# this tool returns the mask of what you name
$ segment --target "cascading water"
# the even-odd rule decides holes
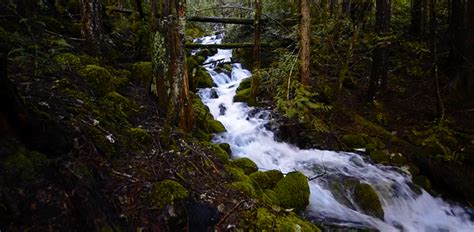
[[[420,194],[413,191],[413,186],[410,175],[395,167],[385,166],[371,163],[368,158],[354,153],[327,151],[314,149],[304,150],[286,143],[275,141],[273,133],[265,128],[265,124],[269,121],[270,111],[258,109],[233,101],[237,88],[242,80],[251,76],[250,72],[242,68],[240,64],[233,64],[231,77],[224,73],[219,73],[214,70],[216,64],[209,64],[205,66],[217,87],[201,89],[198,94],[209,108],[214,118],[223,123],[227,131],[214,137],[214,143],[229,143],[234,157],[247,157],[251,159],[263,170],[278,169],[283,172],[300,171],[310,177],[318,175],[324,170],[325,175],[309,182],[311,191],[310,202],[307,212],[310,217],[323,221],[338,222],[335,224],[357,227],[366,227],[375,228],[382,231],[474,231],[474,223],[470,217],[472,213],[468,209],[450,204],[439,198],[435,198],[422,189]],[[331,191],[331,183],[353,180],[369,184],[375,189],[381,201],[384,212],[384,220],[364,214],[357,210],[357,206],[351,205],[350,198],[345,198],[346,202]],[[219,49],[216,55],[207,58],[206,63],[213,61],[222,60],[227,62],[231,61],[232,50]],[[207,36],[196,41],[205,44],[221,43],[221,36]]]

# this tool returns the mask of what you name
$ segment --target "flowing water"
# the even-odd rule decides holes
[[[227,131],[214,137],[214,142],[230,144],[233,157],[247,157],[253,160],[261,170],[278,169],[285,173],[297,170],[302,172],[309,177],[313,177],[325,172],[322,177],[309,181],[310,189],[310,204],[307,209],[307,216],[321,222],[328,222],[343,226],[375,228],[382,231],[474,231],[474,223],[471,218],[472,213],[466,208],[448,203],[439,198],[434,197],[422,189],[420,194],[413,191],[411,176],[399,168],[374,164],[366,157],[355,153],[328,151],[313,149],[305,150],[283,142],[277,142],[272,132],[266,129],[265,125],[270,121],[270,111],[247,106],[246,104],[232,101],[241,80],[251,77],[251,72],[242,68],[240,64],[234,63],[230,77],[225,73],[219,73],[214,70],[216,64],[209,64],[205,66],[212,77],[216,87],[199,90],[199,95],[204,103],[208,106],[214,118],[223,123]],[[333,184],[354,181],[368,183],[375,189],[381,200],[384,212],[384,220],[364,214],[358,208],[351,199],[350,193],[343,189],[336,192]],[[231,61],[232,50],[219,49],[216,55],[207,58],[205,63],[218,60]],[[221,36],[209,36],[196,40],[204,44],[221,43]]]

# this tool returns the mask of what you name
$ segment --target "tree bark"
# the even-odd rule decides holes
[[[413,35],[418,37],[421,34],[422,30],[422,19],[423,13],[422,4],[422,0],[414,0],[412,1],[411,18],[410,33]]]
[[[154,15],[161,17],[155,20],[158,24],[157,26],[159,30],[155,33],[153,41],[153,55],[152,59],[153,73],[152,91],[158,98],[158,102],[166,121],[167,126],[177,126],[186,132],[191,131],[193,124],[191,100],[188,83],[188,75],[186,65],[186,59],[184,49],[185,25],[185,0],[160,0],[158,4],[154,5],[155,10],[161,9],[161,13],[155,12]],[[169,131],[169,128],[164,131]]]
[[[434,82],[435,86],[435,96],[436,102],[435,107],[436,117],[440,122],[444,120],[445,111],[443,102],[441,96],[439,84],[438,66],[437,45],[437,23],[436,4],[436,0],[430,0],[430,46],[432,66],[431,70],[431,76]]]
[[[81,24],[81,32],[82,38],[86,40],[90,47],[91,51],[96,51],[99,49],[102,42],[103,31],[102,12],[102,6],[99,0],[81,0],[81,17],[82,15]]]
[[[474,96],[474,36],[474,0],[468,0],[466,6],[465,19],[466,31],[465,29],[464,51],[465,57],[463,78],[462,79],[462,87],[461,89],[468,98]]]
[[[369,78],[369,82],[368,95],[369,99],[374,99],[378,92],[384,89],[387,81],[388,71],[388,55],[389,43],[385,41],[377,41],[373,54],[372,70]],[[379,37],[382,37],[390,32],[391,5],[391,0],[376,0],[376,16],[375,31]]]
[[[254,60],[253,71],[254,74],[251,81],[251,93],[250,97],[255,103],[256,99],[257,91],[259,84],[259,78],[258,71],[260,68],[260,54],[261,32],[261,21],[262,7],[261,0],[255,0],[255,12],[254,35],[254,39],[253,56]]]
[[[449,26],[450,38],[450,53],[449,58],[451,65],[455,67],[456,76],[460,76],[461,68],[464,62],[463,56],[464,46],[464,0],[451,0],[451,9]]]
[[[141,0],[135,0],[135,5],[136,9],[139,14],[139,16],[141,20],[145,20],[145,15],[143,7],[142,2]]]
[[[310,38],[311,40],[310,33],[311,21],[309,0],[300,0],[300,10],[301,18],[299,31],[300,33],[300,80],[301,84],[305,86],[309,86],[310,82]]]

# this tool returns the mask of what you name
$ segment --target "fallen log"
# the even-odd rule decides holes
[[[231,18],[225,17],[218,17],[198,16],[190,16],[186,18],[188,21],[201,22],[217,23],[232,24],[254,25],[254,19]]]
[[[190,43],[186,43],[185,46],[186,48],[195,49],[199,48],[210,49],[224,49],[243,48],[252,48],[254,47],[254,43],[235,43],[215,44],[206,44]],[[259,46],[266,47],[278,47],[282,45],[275,43],[274,43],[263,43]]]

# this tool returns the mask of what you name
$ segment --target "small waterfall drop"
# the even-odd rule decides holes
[[[339,225],[375,228],[381,231],[474,231],[474,223],[471,218],[472,212],[465,208],[447,203],[439,198],[435,198],[422,189],[421,194],[413,192],[411,176],[396,167],[374,164],[365,157],[354,153],[327,151],[315,149],[304,150],[289,144],[276,141],[273,133],[265,128],[270,118],[270,111],[251,107],[243,103],[233,101],[236,91],[241,81],[251,76],[250,72],[242,68],[241,64],[236,63],[232,64],[232,71],[230,76],[225,73],[219,73],[214,70],[215,66],[212,61],[222,60],[230,63],[232,55],[232,49],[218,49],[218,53],[207,58],[205,67],[212,77],[217,87],[200,89],[198,93],[205,105],[207,105],[215,119],[223,123],[227,131],[215,136],[214,143],[229,143],[234,157],[247,157],[253,160],[262,170],[277,169],[283,172],[300,171],[310,177],[318,175],[325,169],[326,175],[309,182],[311,191],[310,204],[307,209],[308,216],[319,220],[333,222]],[[350,206],[350,202],[344,204],[331,190],[331,184],[351,179],[372,185],[381,200],[385,215],[383,220],[365,214]],[[215,35],[201,38],[196,41],[205,44],[221,43],[222,35]],[[217,93],[217,99],[213,93]]]

